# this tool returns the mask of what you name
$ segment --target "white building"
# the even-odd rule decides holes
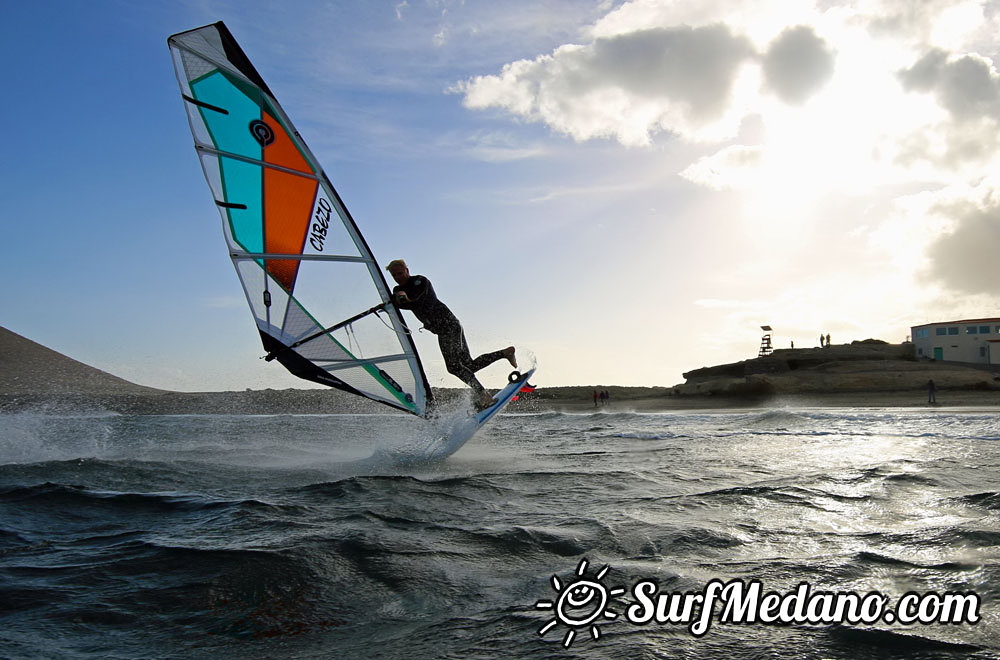
[[[984,318],[934,323],[911,327],[911,337],[916,349],[916,357],[938,360],[1000,365],[1000,318]]]

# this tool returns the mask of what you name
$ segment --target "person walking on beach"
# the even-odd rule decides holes
[[[429,332],[437,335],[440,349],[448,372],[465,382],[474,392],[477,408],[483,409],[492,404],[492,398],[475,376],[476,372],[503,358],[516,368],[515,348],[512,346],[472,358],[463,329],[457,318],[445,304],[438,299],[430,282],[426,277],[419,275],[411,276],[405,262],[400,258],[389,263],[386,268],[398,285],[392,289],[393,300],[399,308],[410,310]]]
[[[927,384],[928,392],[928,403],[936,403],[936,389],[934,381],[930,379]]]

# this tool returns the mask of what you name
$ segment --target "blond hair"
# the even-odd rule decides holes
[[[408,268],[404,260],[400,259],[397,259],[392,261],[385,267],[387,271],[391,271],[396,268],[401,268],[408,269]]]

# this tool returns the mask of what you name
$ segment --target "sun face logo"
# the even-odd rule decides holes
[[[552,576],[552,587],[559,596],[555,602],[542,600],[535,603],[536,610],[551,609],[555,611],[555,617],[538,630],[538,634],[543,636],[560,622],[569,628],[563,640],[563,646],[569,649],[578,631],[589,628],[592,639],[597,640],[600,636],[600,630],[595,622],[600,618],[614,620],[618,614],[606,608],[610,598],[626,593],[624,588],[607,589],[601,581],[609,570],[608,564],[597,573],[594,580],[587,579],[585,575],[589,562],[584,558],[579,563],[576,573],[577,579],[564,586],[556,574]]]

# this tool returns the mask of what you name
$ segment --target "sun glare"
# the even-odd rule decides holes
[[[899,145],[943,118],[942,111],[929,99],[924,103],[903,91],[896,74],[906,60],[906,53],[876,41],[859,31],[841,27],[837,36],[836,68],[832,79],[816,94],[801,105],[790,105],[767,93],[762,97],[760,113],[766,134],[754,175],[747,179],[754,184],[746,190],[751,223],[765,221],[778,231],[817,217],[816,208],[827,195],[867,195],[882,186],[900,182],[908,173],[908,166],[899,159]]]

